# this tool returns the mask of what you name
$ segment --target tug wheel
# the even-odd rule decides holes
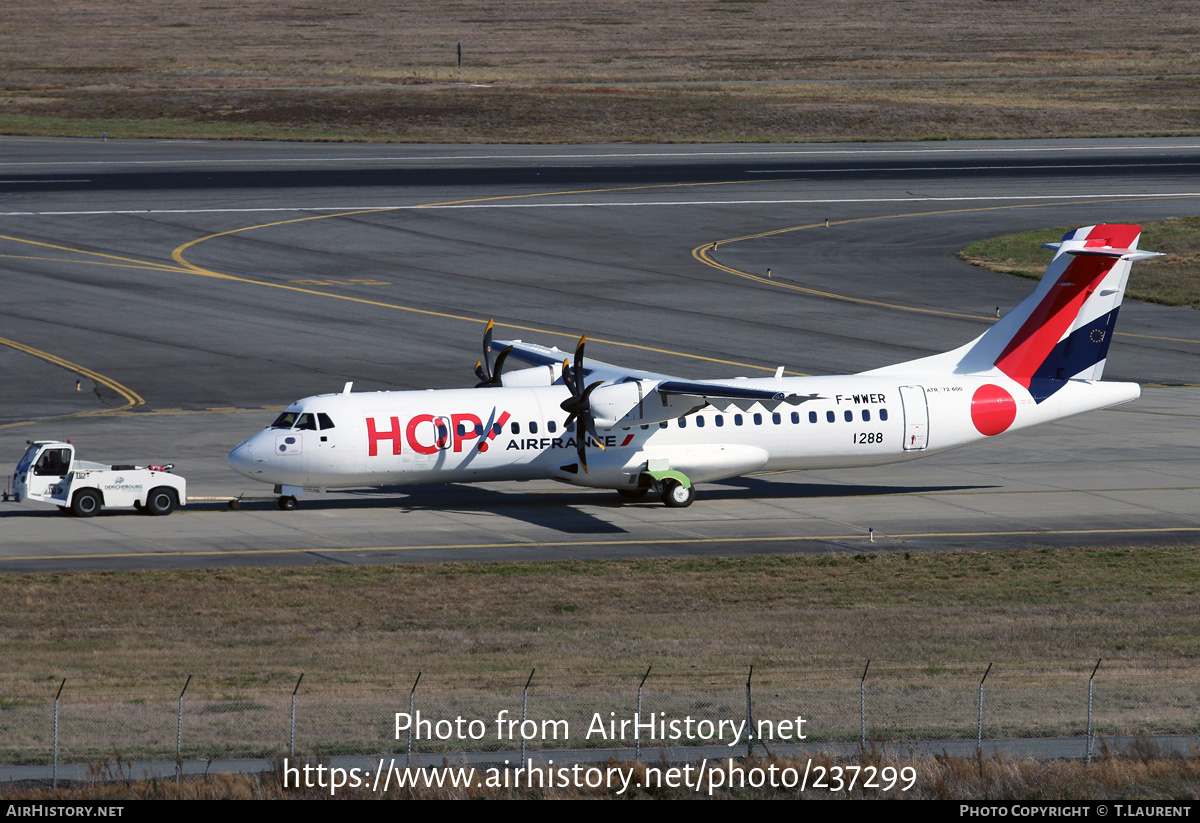
[[[83,490],[76,493],[72,499],[71,508],[72,513],[78,517],[90,517],[94,516],[100,512],[102,508],[102,501],[100,495],[96,491],[90,490]]]
[[[152,489],[147,498],[145,509],[149,514],[156,516],[170,515],[176,506],[175,494],[171,489],[164,487]]]

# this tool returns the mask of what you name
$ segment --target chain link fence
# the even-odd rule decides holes
[[[199,760],[237,757],[440,754],[503,752],[544,753],[565,750],[621,750],[623,756],[651,759],[695,745],[723,745],[740,754],[755,746],[971,741],[978,743],[1016,738],[1078,738],[1081,757],[1098,736],[1200,733],[1200,670],[1179,664],[1092,663],[1070,671],[1026,672],[1008,665],[965,667],[864,665],[862,670],[809,670],[802,673],[755,669],[712,672],[646,670],[600,685],[569,672],[541,669],[484,683],[465,683],[445,675],[415,674],[409,685],[325,683],[313,673],[273,685],[197,676],[169,689],[162,687],[138,693],[89,689],[84,682],[59,682],[43,697],[0,698],[0,762],[6,765],[97,763],[113,760]]]

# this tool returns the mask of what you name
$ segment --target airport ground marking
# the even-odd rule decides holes
[[[398,207],[382,207],[309,216],[237,228],[204,236],[180,245],[172,253],[172,258],[191,274],[275,288],[312,295],[464,322],[485,324],[488,320],[347,295],[341,295],[283,283],[276,283],[217,272],[194,264],[186,259],[185,253],[198,244],[214,239],[256,230],[322,219],[386,213],[399,210]],[[657,189],[744,184],[745,180],[666,184],[492,196],[418,205],[407,208],[425,209],[519,199]],[[590,337],[592,342],[736,367],[773,372],[775,367],[757,365],[599,337]],[[576,339],[575,334],[497,321],[496,327],[535,334]]]
[[[548,203],[505,203],[465,201],[442,204],[383,204],[367,205],[165,209],[128,209],[8,212],[0,212],[0,217],[45,216],[164,215],[272,213],[305,213],[313,217],[333,217],[345,212],[387,212],[448,210],[608,208],[691,207],[752,205],[831,205],[854,204],[1010,201],[1021,200],[1030,206],[1039,205],[1029,201],[1053,201],[1068,197],[1082,197],[1102,202],[1133,199],[1200,198],[1200,192],[1170,193],[1144,193],[1113,195],[1097,193],[1079,194],[985,196],[981,195],[850,198],[802,198],[695,200],[595,201]],[[661,184],[667,186],[731,185],[741,181],[749,185],[760,183],[793,182],[792,178],[777,179],[671,184]],[[549,192],[538,194],[518,195],[524,197],[545,197],[570,194],[570,192]],[[1057,205],[1049,202],[1040,205]]]
[[[824,221],[777,229],[709,242],[692,249],[692,256],[700,262],[715,269],[768,286],[786,289],[834,300],[875,306],[901,311],[975,320],[987,322],[995,319],[987,315],[953,312],[892,303],[813,289],[752,274],[718,262],[710,254],[723,245],[799,231],[884,220],[1003,210],[1086,205],[1147,200],[1190,198],[1197,195],[1188,194],[1116,196],[1109,198],[1054,202],[1023,203],[880,215],[832,221]],[[1200,340],[1135,334],[1126,332],[1116,332],[1116,336],[1186,343],[1200,343]]]
[[[74,363],[63,358],[8,338],[0,338],[0,344],[21,352],[43,360],[64,369],[87,378],[107,387],[116,392],[126,401],[124,405],[110,409],[93,410],[33,420],[19,421],[0,425],[0,429],[9,428],[35,423],[76,417],[112,415],[119,414],[135,407],[144,405],[145,401],[139,394],[113,379],[84,366]]]
[[[0,240],[7,240],[13,242],[37,246],[79,254],[87,255],[117,261],[122,264],[127,264],[135,268],[152,268],[172,272],[186,273],[187,271],[168,264],[142,260],[99,252],[85,250],[39,241],[7,235],[0,235]],[[67,261],[71,262],[93,262],[91,261]]]
[[[179,271],[176,267],[169,267],[158,264],[148,263],[139,264],[131,263],[113,263],[91,260],[84,260],[26,255],[0,254],[0,258],[7,259],[43,261],[49,262],[92,265],[144,270],[167,271]],[[81,250],[73,250],[83,254],[91,253]]]

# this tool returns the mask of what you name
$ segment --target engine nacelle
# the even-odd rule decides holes
[[[543,387],[552,385],[558,377],[558,373],[553,366],[536,366],[507,372],[501,374],[501,384],[505,387]]]
[[[598,387],[590,396],[591,415],[596,426],[603,429],[656,423],[681,417],[703,407],[706,403],[690,396],[659,394],[656,389],[657,381],[645,380],[630,380],[625,382]]]

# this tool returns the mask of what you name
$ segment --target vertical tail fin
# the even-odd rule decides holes
[[[1060,242],[1046,245],[1057,251],[1035,292],[980,337],[955,351],[900,365],[908,370],[949,371],[956,374],[1002,373],[1027,389],[1039,403],[1056,391],[1070,378],[1100,380],[1132,261],[1158,257],[1158,253],[1138,251],[1141,226],[1111,224],[1085,227],[1067,233]]]

